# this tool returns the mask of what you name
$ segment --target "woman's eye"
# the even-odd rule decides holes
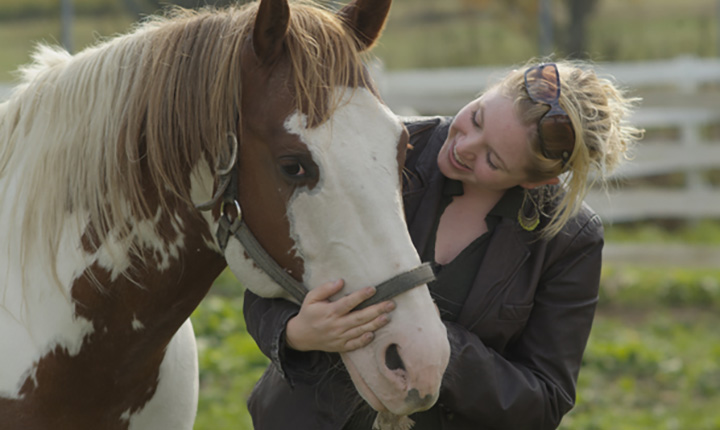
[[[476,110],[475,110],[471,112],[471,121],[473,125],[474,126],[479,129],[481,127],[477,120],[477,115],[478,111]]]
[[[289,176],[294,177],[301,177],[305,176],[306,172],[302,165],[298,162],[291,162],[282,164],[282,168],[285,173]]]
[[[486,156],[486,159],[487,163],[492,170],[498,170],[498,167],[493,163],[491,159],[490,152],[488,152]]]

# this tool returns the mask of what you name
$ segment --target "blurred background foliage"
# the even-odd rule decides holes
[[[562,430],[681,429],[720,430],[720,329],[720,266],[689,268],[671,264],[639,265],[631,263],[605,266],[602,279],[600,305],[579,380],[578,405],[564,420]],[[679,56],[717,57],[720,52],[720,0],[395,0],[386,29],[374,52],[388,70],[421,68],[516,64],[544,54],[548,47],[541,44],[540,6],[550,4],[550,13],[544,31],[552,34],[550,50],[560,57],[583,57],[598,61],[636,61],[672,58]],[[248,336],[242,316],[242,285],[226,270],[192,317],[198,339],[201,387],[196,430],[252,429],[245,401],[268,362]],[[57,43],[63,40],[59,10],[62,0],[0,0],[0,83],[13,81],[16,68],[29,61],[33,46],[40,42]],[[73,26],[68,43],[77,51],[105,37],[128,31],[135,22],[166,7],[167,3],[154,0],[73,0]],[[689,221],[667,220],[607,226],[607,243],[640,243],[650,248],[675,243],[720,246],[720,222],[716,220]],[[199,7],[198,0],[176,0],[171,3],[187,7]],[[227,1],[217,0],[211,4],[222,6]]]
[[[595,61],[620,61],[669,58],[681,55],[716,56],[719,50],[718,19],[720,8],[716,0],[537,0],[395,0],[385,32],[375,51],[389,69],[517,64],[540,54],[539,37],[541,20],[538,11],[541,4],[549,3],[547,25],[555,43],[549,48],[559,56],[589,57]],[[33,45],[39,41],[61,42],[60,4],[59,0],[0,0],[0,81],[10,79],[9,72],[27,61]],[[79,49],[95,41],[98,36],[107,36],[126,31],[131,24],[143,16],[161,11],[168,3],[155,0],[71,0],[75,14],[70,44]],[[195,7],[206,3],[196,0],[176,0],[169,3],[187,7]],[[230,2],[226,0],[209,1],[218,7]],[[317,0],[334,8],[337,3]]]

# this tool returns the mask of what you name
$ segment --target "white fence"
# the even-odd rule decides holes
[[[661,219],[665,218],[686,219],[720,218],[720,190],[704,179],[703,173],[720,167],[720,140],[710,140],[703,137],[702,128],[713,125],[720,125],[720,109],[666,108],[646,108],[638,112],[634,119],[637,124],[648,129],[656,128],[675,129],[678,139],[671,141],[643,141],[638,147],[634,159],[622,167],[616,176],[620,181],[618,187],[606,193],[594,193],[588,197],[589,203],[607,220],[618,222],[646,219]],[[622,186],[622,179],[630,179],[671,174],[680,172],[684,177],[685,186],[681,188],[632,187]]]
[[[687,58],[637,63],[597,64],[600,75],[610,75],[623,86],[646,98],[649,102],[641,103],[631,121],[639,127],[666,130],[676,137],[671,140],[646,139],[637,147],[635,157],[616,174],[619,185],[608,192],[594,192],[586,199],[607,222],[621,222],[648,219],[687,219],[720,218],[720,190],[705,182],[703,172],[720,168],[720,140],[707,138],[704,131],[711,126],[717,126],[716,136],[720,134],[720,59]],[[423,70],[392,72],[376,71],[375,76],[384,99],[393,110],[400,113],[441,114],[452,115],[486,86],[502,76],[508,68],[461,68],[457,69]],[[685,184],[683,188],[625,187],[622,180],[679,173],[683,175]]]
[[[474,67],[443,69],[409,70],[386,72],[377,65],[374,75],[384,99],[390,107],[397,111],[409,110],[420,114],[454,113],[484,88],[503,76],[510,67]],[[597,63],[596,68],[601,75],[612,77],[627,88],[661,88],[674,89],[674,94],[698,94],[704,86],[720,84],[720,59],[703,59],[692,57],[681,57],[676,59],[630,63]],[[720,109],[720,99],[714,107]]]

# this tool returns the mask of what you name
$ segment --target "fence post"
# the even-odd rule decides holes
[[[553,52],[554,39],[553,28],[552,7],[551,0],[540,0],[538,5],[539,11],[538,9],[539,39],[539,52],[541,56],[547,56],[552,54]]]
[[[690,122],[686,122],[680,126],[680,134],[681,144],[686,150],[688,154],[691,154],[695,146],[699,145],[700,137],[700,124]],[[684,172],[686,181],[686,189],[689,191],[698,191],[707,187],[706,181],[702,178],[702,173],[689,168]]]
[[[72,0],[61,0],[61,43],[67,51],[71,53],[73,52],[72,29],[73,13],[74,15]]]

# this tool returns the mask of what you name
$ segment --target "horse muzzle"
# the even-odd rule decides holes
[[[342,355],[349,373],[362,397],[376,410],[380,412],[386,411],[402,416],[429,409],[437,401],[443,375],[449,360],[449,344],[445,327],[438,318],[419,318],[419,314],[401,315],[396,308],[391,323],[377,331],[375,340],[366,347]]]

